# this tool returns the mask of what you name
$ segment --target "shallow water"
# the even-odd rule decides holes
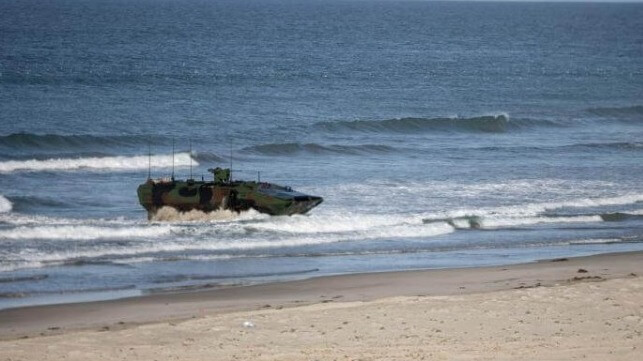
[[[643,5],[632,4],[449,3],[349,1],[302,2],[280,1],[93,1],[69,0],[43,4],[31,0],[0,5],[0,132],[0,307],[128,296],[144,293],[282,280],[354,272],[502,264],[546,258],[643,249]],[[226,166],[232,157],[234,178],[276,182],[324,198],[325,202],[306,216],[271,217],[257,213],[176,216],[171,214],[149,223],[134,190],[148,175],[148,143],[152,152],[153,177],[171,175],[173,138],[178,148],[174,159],[176,176],[187,177],[191,163],[198,178],[211,166]]]

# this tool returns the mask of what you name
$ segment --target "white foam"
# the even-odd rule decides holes
[[[244,250],[262,248],[268,248],[291,247],[323,244],[353,241],[364,241],[380,239],[422,238],[433,237],[450,233],[454,231],[454,228],[445,223],[438,223],[434,224],[420,224],[413,226],[403,225],[392,227],[387,227],[360,232],[327,233],[280,236],[272,239],[268,239],[263,237],[260,240],[247,238],[228,241],[217,241],[198,244],[184,245],[189,249],[218,250]]]
[[[426,238],[451,233],[455,229],[445,223],[419,224],[402,224],[378,227],[356,231],[311,234],[307,233],[293,234],[283,233],[257,236],[243,231],[248,226],[240,222],[230,222],[198,225],[151,225],[143,227],[118,228],[70,225],[66,226],[20,227],[0,232],[0,239],[20,240],[25,239],[42,239],[69,240],[74,246],[62,251],[51,252],[32,248],[25,248],[11,258],[19,261],[7,266],[3,270],[50,266],[76,259],[92,259],[106,257],[115,258],[116,262],[147,261],[152,261],[157,258],[149,254],[195,251],[251,250],[265,248],[293,247],[351,241],[365,241],[377,239],[399,239]],[[132,240],[124,245],[116,245],[112,243],[95,243],[82,241],[98,239],[122,239]],[[230,257],[216,255],[206,257]]]
[[[270,222],[256,223],[251,226],[255,229],[265,231],[280,232],[294,234],[308,234],[327,233],[346,232],[367,231],[375,228],[391,226],[403,224],[417,224],[422,222],[421,218],[414,216],[363,214],[358,214],[346,212],[338,214],[326,214],[296,215],[284,217],[273,217]]]
[[[530,203],[496,207],[483,207],[475,209],[468,209],[466,208],[443,212],[429,213],[424,215],[425,218],[457,218],[477,216],[482,217],[490,216],[500,218],[500,216],[515,217],[535,217],[545,212],[563,208],[582,208],[608,206],[627,205],[639,202],[643,202],[643,194],[630,194],[616,197],[594,198],[583,198],[566,201],[556,202]]]
[[[538,224],[561,223],[582,223],[601,222],[603,221],[600,216],[596,215],[597,216],[581,216],[559,217],[535,217],[513,218],[484,218],[480,221],[483,228],[493,228],[512,227]]]
[[[38,261],[31,262],[21,261],[3,261],[0,265],[0,272],[8,272],[18,270],[20,269],[39,268],[43,267],[43,263]]]
[[[118,239],[158,237],[169,234],[171,230],[170,226],[156,226],[134,227],[119,228],[111,227],[102,227],[79,225],[65,225],[61,226],[38,226],[34,227],[26,226],[22,226],[5,230],[0,230],[0,239],[17,240],[29,239],[72,240]]]
[[[448,234],[454,232],[454,228],[446,223],[433,223],[431,224],[403,225],[399,225],[391,227],[387,227],[370,230],[366,232],[361,232],[346,240],[375,239],[395,239],[422,238],[433,237]]]
[[[31,225],[116,225],[143,225],[147,224],[147,221],[141,220],[127,219],[123,217],[120,217],[108,219],[99,218],[85,219],[51,217],[39,215],[33,215],[17,213],[0,213],[0,222],[18,226]]]
[[[239,213],[228,210],[218,210],[210,212],[205,212],[198,210],[192,210],[188,212],[181,212],[171,207],[161,207],[152,218],[152,221],[159,222],[179,222],[183,223],[188,222],[216,222],[238,220],[261,219],[269,217],[268,215],[262,214],[252,209]]]
[[[620,243],[624,242],[620,239],[614,238],[609,238],[605,239],[587,239],[570,241],[569,244],[572,245],[582,245],[601,244],[609,244]]]
[[[463,215],[482,214],[476,211],[494,212],[495,208],[507,206],[509,211],[512,205],[554,205],[561,200],[572,203],[576,200],[619,198],[612,195],[623,194],[621,185],[610,182],[598,181],[572,181],[554,178],[537,180],[531,179],[518,179],[499,182],[478,182],[474,183],[447,181],[426,181],[416,182],[403,180],[398,182],[381,180],[362,183],[349,183],[301,189],[313,193],[323,194],[327,202],[324,208],[330,207],[332,202],[339,205],[350,204],[350,210],[368,213],[375,209],[389,213],[404,212],[439,212],[448,217],[446,210],[459,210],[463,205],[474,204],[481,208],[459,213]],[[395,201],[383,205],[381,199],[383,193]],[[542,206],[535,211],[542,211]]]
[[[6,198],[2,195],[0,195],[0,213],[7,213],[11,211],[13,206],[11,202]]]
[[[0,173],[7,173],[19,171],[58,171],[87,170],[124,170],[147,169],[150,162],[153,167],[167,168],[172,166],[172,155],[160,154],[162,155],[152,155],[150,160],[147,156],[124,156],[102,157],[72,158],[60,158],[41,160],[8,161],[0,162]],[[174,165],[178,167],[189,166],[191,157],[189,153],[177,153],[174,157]],[[195,159],[191,161],[194,166],[198,165]]]

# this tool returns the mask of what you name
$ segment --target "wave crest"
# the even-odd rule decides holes
[[[0,195],[0,213],[7,213],[11,211],[13,207],[13,204],[6,198],[2,195]]]
[[[351,145],[322,145],[314,143],[271,143],[252,146],[243,148],[243,151],[265,155],[289,155],[301,153],[318,154],[358,155],[361,154],[384,153],[389,153],[395,151],[395,148],[385,145],[373,144]]]
[[[69,135],[49,134],[19,133],[14,133],[0,137],[0,146],[9,148],[28,149],[35,149],[39,150],[46,149],[84,149],[88,147],[113,147],[134,146],[139,147],[143,144],[147,144],[151,140],[157,140],[148,136],[140,135],[106,135],[76,134]]]
[[[560,126],[560,124],[546,120],[520,119],[510,120],[508,115],[501,114],[499,115],[491,115],[468,118],[401,118],[382,120],[365,120],[326,122],[315,123],[314,127],[327,131],[334,132],[351,131],[374,132],[393,132],[404,133],[422,131],[467,132],[478,133],[503,133],[512,130],[540,126]]]
[[[157,168],[157,167],[166,168],[171,167],[173,163],[173,159],[172,155],[152,155],[150,160],[147,155],[131,156],[95,157],[79,158],[60,158],[40,160],[35,159],[27,160],[15,160],[0,162],[0,173],[9,173],[19,171],[58,171],[87,170],[124,170],[147,169],[151,160],[152,167]],[[178,167],[189,165],[191,157],[189,153],[178,153],[174,155],[174,165]],[[191,160],[194,166],[198,165],[197,161]]]

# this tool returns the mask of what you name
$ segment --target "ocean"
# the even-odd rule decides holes
[[[360,272],[495,265],[603,253],[643,250],[643,4],[491,2],[228,0],[22,0],[0,2],[0,308],[136,296],[152,293],[196,290]],[[307,215],[272,217],[252,211],[237,214],[221,211],[194,218],[175,213],[151,222],[137,200],[136,187],[147,179],[149,146],[153,177],[168,177],[172,171],[172,142],[176,144],[174,163],[177,177],[205,176],[209,167],[232,165],[234,178],[275,182],[326,199]]]

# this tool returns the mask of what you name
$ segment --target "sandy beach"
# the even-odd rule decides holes
[[[0,311],[1,360],[290,360],[471,360],[639,360],[643,347],[643,253],[638,252],[542,261],[512,266],[345,275],[291,282],[184,293],[151,295],[122,300],[20,308]]]

